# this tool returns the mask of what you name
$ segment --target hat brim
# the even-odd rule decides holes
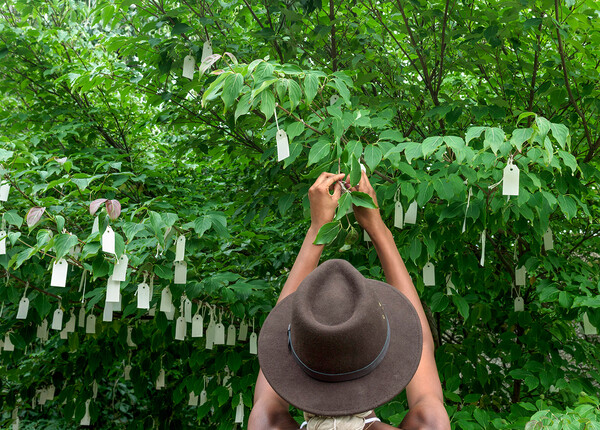
[[[271,311],[261,329],[258,344],[259,362],[264,375],[271,386],[285,401],[306,412],[326,416],[339,416],[353,414],[370,410],[388,402],[401,392],[411,380],[418,367],[422,352],[422,331],[417,312],[407,298],[391,285],[383,282],[367,279],[367,286],[373,289],[383,306],[389,322],[391,334],[389,348],[382,362],[369,374],[358,379],[342,382],[322,382],[307,375],[297,364],[288,348],[287,329],[290,322],[294,294],[285,298]]]

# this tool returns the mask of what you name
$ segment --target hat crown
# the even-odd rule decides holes
[[[329,260],[321,265],[305,278],[296,291],[292,307],[290,326],[290,335],[294,351],[299,359],[313,371],[328,374],[335,374],[355,372],[372,363],[382,351],[388,337],[388,324],[384,310],[373,289],[369,289],[365,278],[349,263],[343,260]]]

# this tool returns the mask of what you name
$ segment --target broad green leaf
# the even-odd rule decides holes
[[[22,226],[23,221],[23,217],[19,216],[16,210],[9,210],[3,214],[3,217],[7,224],[12,225],[18,228]]]
[[[569,220],[576,216],[577,210],[577,206],[575,201],[572,197],[565,195],[558,195],[558,202],[561,209],[565,215],[568,220]]]
[[[563,124],[550,123],[549,126],[553,136],[563,150],[564,150],[567,144],[567,140],[569,136],[569,129]]]
[[[261,101],[260,110],[265,116],[267,120],[273,116],[275,107],[275,97],[271,91],[266,90],[261,93]]]
[[[279,199],[278,206],[279,211],[282,216],[286,215],[285,214],[292,205],[293,202],[295,198],[295,194],[286,194]]]
[[[495,127],[491,127],[486,129],[485,134],[484,145],[490,147],[495,154],[497,154],[499,147],[503,143],[505,138],[505,134],[503,130],[499,128]]]
[[[461,296],[457,294],[453,294],[455,295],[452,295],[452,300],[459,312],[465,320],[467,320],[469,316],[469,306],[465,299]]]
[[[536,119],[536,124],[538,128],[539,132],[541,136],[544,136],[549,132],[551,123],[545,118],[541,117],[542,116],[537,116]]]
[[[341,224],[337,221],[333,221],[322,226],[319,230],[315,239],[314,244],[317,245],[329,244],[336,238],[339,233],[341,229]]]
[[[411,164],[411,160],[415,159],[416,158],[421,158],[423,155],[422,145],[418,143],[414,142],[408,142],[405,151],[405,156],[408,163]]]
[[[356,186],[360,181],[362,173],[361,167],[357,157],[353,154],[351,156],[351,165],[350,180],[351,186]]]
[[[311,165],[320,161],[329,154],[330,148],[330,141],[322,139],[320,140],[312,146],[309,153],[307,165]]]
[[[192,27],[184,23],[178,23],[172,28],[171,33],[172,36],[183,34],[186,33],[191,30],[192,30]]]
[[[367,208],[375,209],[379,208],[375,204],[371,196],[363,192],[356,191],[352,191],[351,193],[352,205],[359,206]]]
[[[79,243],[76,235],[70,234],[60,234],[54,237],[54,247],[56,254],[56,258],[59,259],[65,256],[69,251],[69,250]]]
[[[534,129],[530,128],[523,129],[514,129],[510,142],[514,147],[520,151],[522,150],[522,144],[526,141],[530,139],[533,134]]]
[[[374,145],[367,145],[365,149],[363,154],[365,162],[369,168],[372,173],[382,159],[382,153],[380,148]]]
[[[336,88],[347,105],[350,106],[350,93],[347,87],[345,82],[341,79],[340,78],[336,78],[333,80],[334,84],[335,88]]]
[[[226,109],[231,106],[237,97],[238,97],[243,86],[244,78],[240,73],[235,73],[227,77],[224,83],[223,88],[222,98]]]
[[[575,173],[578,167],[576,158],[570,153],[565,151],[559,150],[558,152],[559,156],[563,161],[565,165],[571,169],[572,173]]]
[[[306,100],[307,104],[310,104],[316,95],[318,90],[319,84],[319,80],[316,75],[311,73],[306,73],[304,80],[304,89],[306,96]]]
[[[343,193],[338,201],[338,206],[335,218],[336,221],[342,219],[351,207],[352,203],[351,192],[347,192]]]
[[[443,144],[444,138],[440,136],[435,136],[433,137],[429,137],[424,140],[421,146],[422,154],[426,158],[437,150],[438,147]]]
[[[467,131],[465,139],[465,144],[469,146],[469,143],[472,139],[477,138],[481,135],[481,133],[487,129],[487,127],[482,127],[476,126],[478,127],[470,127]]]
[[[289,80],[289,84],[288,88],[290,101],[291,105],[291,110],[292,112],[299,103],[302,97],[302,91],[299,84],[294,80]]]

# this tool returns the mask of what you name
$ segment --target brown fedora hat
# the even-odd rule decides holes
[[[387,283],[367,279],[347,261],[334,259],[324,262],[305,278],[294,293],[284,299],[271,311],[261,329],[258,344],[259,363],[267,381],[284,400],[304,411],[318,415],[331,416],[349,415],[370,410],[391,400],[407,386],[417,369],[422,353],[422,330],[416,310],[404,295]]]

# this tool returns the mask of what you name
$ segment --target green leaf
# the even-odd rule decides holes
[[[288,89],[291,106],[291,111],[293,111],[295,107],[299,104],[300,101],[302,96],[302,91],[300,85],[295,81],[294,80],[290,79]]]
[[[153,266],[153,272],[160,278],[164,279],[169,280],[173,279],[173,271],[171,267],[166,265],[167,264],[162,265],[158,265],[158,264]]]
[[[355,191],[350,192],[353,205],[368,208],[375,209],[379,208],[375,204],[371,196],[363,192]]]
[[[333,81],[335,87],[338,91],[348,106],[350,106],[350,93],[345,83],[342,79],[336,77]]]
[[[563,160],[564,164],[572,170],[572,174],[573,172],[574,174],[578,167],[576,158],[570,153],[565,151],[559,150],[558,153],[560,158]]]
[[[487,127],[470,127],[467,131],[465,139],[465,144],[468,145],[471,140],[475,138],[478,138],[481,134],[481,133],[487,129]]]
[[[54,237],[54,247],[56,254],[56,258],[59,259],[65,256],[69,251],[73,247],[78,244],[78,239],[76,235],[70,234],[60,234]]]
[[[23,221],[23,217],[19,216],[16,210],[11,210],[6,212],[3,216],[5,221],[10,225],[14,225],[18,228],[22,225]]]
[[[550,123],[550,128],[553,136],[560,145],[561,149],[565,149],[569,135],[569,130],[566,126],[562,124]]]
[[[237,97],[238,97],[243,86],[244,78],[239,72],[234,74],[230,75],[226,78],[224,83],[223,88],[222,98],[226,109],[231,106]]]
[[[183,34],[193,29],[192,28],[192,27],[184,23],[178,23],[172,28],[171,33],[172,36]]]
[[[457,294],[453,294],[455,295],[452,295],[452,300],[459,312],[463,317],[465,320],[468,319],[469,313],[469,306],[465,299],[461,296]]]
[[[273,116],[275,107],[275,99],[273,93],[270,91],[263,91],[261,95],[261,101],[260,110],[265,116],[267,121]]]
[[[526,141],[530,139],[533,134],[534,129],[530,128],[526,128],[524,129],[515,129],[512,134],[510,141],[511,144],[520,151],[522,150],[522,144]]]
[[[130,222],[125,222],[122,226],[123,232],[124,232],[127,239],[127,242],[131,242],[138,233],[144,230],[145,230],[145,225],[140,223]]]
[[[328,155],[330,150],[330,142],[327,140],[321,139],[311,147],[308,158],[307,166],[318,162]]]
[[[406,159],[409,164],[410,164],[412,159],[419,158],[423,156],[423,154],[422,145],[418,143],[414,142],[409,142],[406,144],[405,155]]]
[[[434,137],[429,137],[424,140],[421,146],[421,149],[424,157],[427,157],[436,151],[439,146],[443,144],[444,138],[440,136],[432,136]]]
[[[351,165],[350,180],[351,186],[356,186],[359,182],[361,178],[362,172],[358,159],[353,153],[351,156]]]
[[[281,215],[284,216],[285,214],[291,206],[295,198],[295,194],[287,194],[280,198],[278,204],[278,208]]]
[[[344,192],[338,201],[338,206],[335,219],[337,221],[344,217],[350,208],[352,204],[351,192]]]
[[[484,145],[490,147],[496,155],[500,146],[504,142],[505,138],[505,134],[503,130],[499,128],[495,127],[491,127],[486,129],[485,134]]]
[[[319,85],[319,80],[316,75],[311,73],[307,73],[304,79],[304,88],[306,96],[306,103],[309,104],[312,102],[318,91]]]
[[[550,128],[550,124],[551,124],[547,119],[537,115],[536,120],[536,124],[538,127],[539,132],[541,136],[544,136],[549,132]]]
[[[341,226],[340,222],[336,221],[331,222],[326,224],[321,227],[318,232],[314,242],[315,245],[322,245],[331,243],[337,236],[341,230]]]
[[[364,151],[364,159],[371,172],[373,172],[381,160],[382,158],[382,152],[380,148],[374,145],[367,145]]]
[[[205,215],[197,218],[194,221],[194,229],[196,233],[197,233],[199,237],[202,237],[205,232],[212,226],[212,221],[210,216]]]
[[[576,216],[577,210],[577,206],[575,201],[572,197],[565,195],[558,195],[558,202],[561,209],[565,215],[568,220],[569,220]]]

